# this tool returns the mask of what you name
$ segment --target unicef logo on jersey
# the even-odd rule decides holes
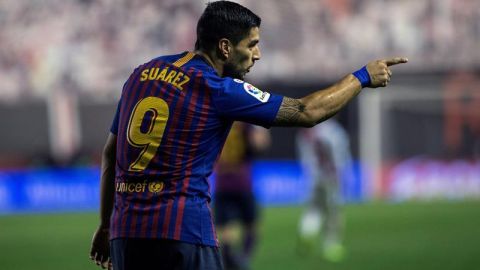
[[[246,92],[260,101],[264,103],[267,102],[270,96],[271,95],[267,92],[264,92],[260,90],[254,86],[248,83],[244,82],[243,81],[243,86]]]
[[[150,182],[148,186],[149,191],[153,193],[157,193],[161,191],[162,190],[164,186],[163,182]]]

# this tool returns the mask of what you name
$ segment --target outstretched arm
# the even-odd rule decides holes
[[[93,236],[90,254],[90,258],[103,268],[111,268],[109,246],[109,233],[110,217],[112,212],[114,201],[115,168],[116,158],[116,148],[117,136],[113,134],[110,134],[104,147],[102,156],[101,177],[101,185],[100,190],[101,194],[100,203],[100,224]]]
[[[374,88],[387,86],[392,73],[388,66],[409,62],[407,58],[393,58],[386,60],[379,60],[368,63],[363,71],[348,75],[333,85],[325,89],[317,91],[311,94],[299,99],[284,97],[281,105],[273,125],[276,126],[296,126],[311,127],[329,118],[335,114],[343,107],[365,87],[369,87]]]

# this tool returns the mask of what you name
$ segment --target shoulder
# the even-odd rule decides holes
[[[176,61],[185,55],[188,52],[181,52],[183,53],[169,55],[165,55],[159,56],[151,60],[152,61],[160,61],[168,63],[172,63]]]
[[[223,90],[221,91],[228,90],[232,85],[233,81],[234,80],[228,77],[221,77],[216,74],[217,73],[209,72],[204,72],[204,77],[209,86],[214,89],[219,90]]]
[[[182,54],[166,55],[160,56],[153,58],[142,64],[138,65],[135,69],[135,71],[142,70],[147,67],[151,67],[157,65],[158,65],[161,63],[168,63],[170,64],[174,62],[181,57],[184,53],[180,53]]]
[[[241,97],[250,98],[254,98],[262,103],[267,102],[271,94],[263,91],[251,84],[242,80],[229,77],[220,77],[216,74],[209,74],[205,77],[207,82],[210,87],[216,90],[219,95],[230,96],[233,98],[243,98]]]

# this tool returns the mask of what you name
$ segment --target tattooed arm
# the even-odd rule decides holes
[[[350,74],[335,84],[323,90],[317,91],[309,95],[299,99],[284,97],[281,105],[273,125],[276,126],[296,126],[311,127],[329,118],[335,114],[360,92],[363,87],[369,87],[373,88],[380,87],[385,87],[389,83],[392,73],[389,67],[394,65],[408,62],[407,58],[398,57],[390,59],[373,61],[367,64],[363,69],[356,72],[361,72],[360,76]]]
[[[299,99],[294,99],[285,96],[283,100],[274,122],[274,126],[296,126],[311,127],[329,118],[339,111],[349,101],[359,93],[362,88],[360,82],[352,75],[348,75],[337,83],[323,90],[317,91],[309,95]]]

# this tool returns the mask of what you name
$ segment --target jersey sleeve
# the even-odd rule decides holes
[[[118,135],[118,128],[119,114],[121,101],[119,101],[117,107],[115,115],[113,121],[111,125],[110,132],[113,134]]]
[[[283,99],[283,96],[265,92],[248,83],[238,79],[227,78],[223,78],[220,82],[214,83],[214,88],[216,88],[212,96],[216,107],[220,116],[231,120],[242,121],[249,123],[266,127],[270,127],[275,119]]]

